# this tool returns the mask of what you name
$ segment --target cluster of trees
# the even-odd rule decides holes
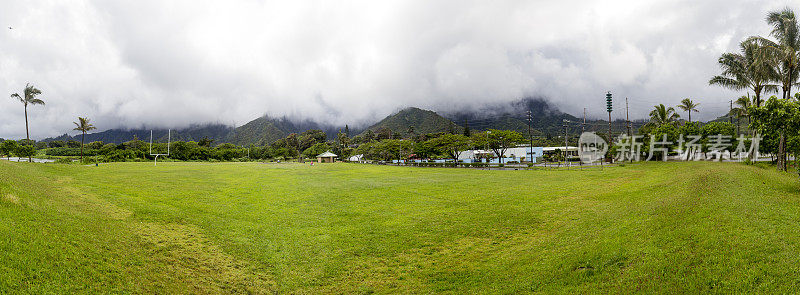
[[[730,140],[732,145],[725,148],[725,150],[732,151],[735,147],[737,138],[734,124],[727,122],[712,122],[704,124],[697,122],[682,122],[674,121],[666,123],[658,124],[651,120],[651,124],[647,124],[641,127],[638,131],[638,135],[641,135],[641,152],[647,155],[650,151],[650,145],[653,138],[657,142],[669,142],[669,144],[656,146],[659,148],[666,148],[671,151],[677,150],[679,140],[681,137],[688,142],[691,137],[700,135],[701,139],[698,143],[702,145],[704,153],[708,151],[710,141],[713,136],[721,135]],[[660,152],[655,154],[661,156]],[[657,160],[661,158],[653,158]]]
[[[145,160],[152,159],[149,143],[135,139],[121,144],[105,143],[98,141],[92,142],[85,145],[75,141],[55,141],[47,143],[26,144],[22,141],[7,140],[0,142],[0,154],[5,156],[30,157],[35,156],[40,150],[45,156],[56,157],[79,157],[82,161],[86,155],[92,157],[91,161],[99,160],[104,162]],[[200,161],[217,160],[221,161],[244,160],[251,158],[272,158],[268,147],[255,147],[251,148],[235,146],[227,143],[212,147],[209,140],[198,142],[187,142],[179,141],[170,143],[170,158],[178,160],[196,160]],[[167,143],[154,143],[152,149],[161,152],[167,152]]]
[[[278,140],[265,147],[264,158],[281,158],[285,159],[294,158],[312,158],[331,149],[331,145],[327,141],[327,135],[321,130],[312,129],[299,134],[295,133],[290,134],[284,138]]]
[[[724,53],[718,61],[723,73],[712,78],[708,83],[736,90],[750,90],[755,94],[751,101],[749,95],[737,100],[738,109],[734,114],[738,117],[748,117],[750,130],[761,134],[766,139],[767,147],[774,141],[776,148],[778,169],[786,171],[787,165],[787,152],[792,150],[786,145],[797,140],[799,127],[794,123],[799,95],[792,96],[792,87],[796,86],[800,75],[800,29],[794,11],[786,7],[785,9],[768,13],[766,21],[773,28],[769,35],[772,39],[760,36],[750,37],[740,43],[740,53]],[[771,93],[775,93],[781,96],[773,96],[765,102],[762,97]]]
[[[773,96],[758,106],[750,97],[744,96],[736,101],[737,107],[733,109],[732,113],[737,119],[744,118],[748,121],[749,132],[750,137],[757,135],[761,137],[759,144],[760,153],[773,155],[778,164],[779,169],[785,170],[787,164],[785,160],[787,155],[791,153],[797,160],[800,153],[800,111],[800,101],[793,99],[781,99]],[[738,123],[734,124],[730,122],[711,122],[704,124],[688,121],[681,122],[674,108],[661,104],[654,107],[650,114],[650,121],[638,130],[637,135],[641,135],[642,153],[648,153],[651,139],[651,134],[658,142],[665,141],[672,143],[663,147],[673,150],[677,148],[678,140],[682,135],[685,140],[691,136],[702,136],[703,152],[708,151],[709,140],[712,136],[721,135],[731,140],[731,145],[726,150],[731,151],[736,147],[738,135],[743,134]],[[748,148],[751,141],[747,140]],[[785,133],[782,138],[781,132]]]
[[[502,158],[506,150],[526,140],[520,133],[514,131],[496,130],[475,133],[465,130],[471,135],[447,133],[413,134],[412,128],[406,138],[394,132],[383,130],[374,133],[370,131],[352,138],[346,132],[339,132],[335,138],[328,140],[326,134],[320,130],[309,130],[299,134],[293,133],[266,146],[241,147],[228,143],[212,146],[213,140],[204,139],[198,142],[173,141],[169,147],[170,154],[167,158],[179,160],[197,161],[216,160],[224,161],[256,159],[293,159],[312,158],[329,150],[345,159],[354,154],[363,154],[366,159],[377,160],[405,159],[414,154],[416,158],[444,158],[457,159],[464,151],[475,148],[492,150]],[[37,150],[46,156],[57,157],[79,157],[90,156],[92,161],[131,161],[152,159],[149,144],[134,137],[133,140],[121,144],[105,143],[98,141],[87,143],[72,140],[68,141],[35,142],[28,140],[13,141],[9,140],[0,142],[0,154],[8,156],[31,157],[37,155]],[[87,131],[95,129],[88,118],[79,117],[75,129],[85,135]],[[167,143],[154,143],[152,149],[161,152],[167,151]]]
[[[35,146],[33,144],[29,144],[27,140],[16,141],[12,140],[5,140],[0,143],[0,154],[9,157],[14,156],[22,158],[29,158],[29,161],[35,155],[37,151]]]
[[[419,159],[439,158],[458,159],[463,152],[472,149],[481,149],[492,150],[496,156],[502,160],[506,155],[507,149],[514,147],[526,140],[519,132],[508,130],[496,130],[492,129],[484,132],[476,132],[468,136],[463,134],[441,133],[426,134],[407,139],[389,139],[377,140],[360,144],[355,151],[356,154],[362,154],[367,159],[388,161],[393,160],[406,159],[412,156]]]
[[[309,130],[299,134],[293,133],[266,146],[261,148],[260,158],[313,158],[322,153],[330,151],[338,155],[340,159],[346,159],[354,155],[364,155],[364,159],[375,160],[392,160],[405,159],[412,155],[416,158],[442,158],[457,159],[462,152],[474,148],[489,149],[502,156],[507,149],[525,141],[524,137],[519,132],[503,130],[490,130],[485,132],[473,133],[467,128],[464,134],[455,134],[455,132],[446,132],[422,134],[415,134],[412,125],[405,136],[385,128],[379,129],[375,132],[369,130],[360,135],[350,138],[348,130],[340,132],[331,140],[327,139],[325,133],[320,130]]]
[[[792,153],[796,162],[800,153],[800,103],[795,99],[783,99],[773,95],[760,106],[751,106],[747,110],[750,122],[749,126],[753,130],[757,130],[759,134],[763,137],[761,144],[761,151],[776,154],[776,158],[777,170],[786,171],[788,167],[788,154]]]

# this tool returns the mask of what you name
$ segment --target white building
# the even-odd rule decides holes
[[[543,150],[543,154],[551,155],[556,153],[559,152],[563,154],[565,149],[564,145],[559,147],[546,147],[542,148]],[[572,146],[567,146],[566,149],[567,154],[567,158],[576,158],[579,156],[578,153],[578,147]]]
[[[516,147],[505,149],[503,163],[506,163],[510,161],[523,162],[531,162],[536,163],[538,158],[543,157],[543,147],[535,147],[531,148],[528,146],[520,146]],[[494,158],[489,162],[494,163],[498,163],[497,155],[491,150],[468,150],[461,153],[458,160],[465,162],[481,161],[486,162],[488,158]]]
[[[317,156],[317,159],[319,163],[334,163],[336,158],[339,156],[328,151],[325,152]]]

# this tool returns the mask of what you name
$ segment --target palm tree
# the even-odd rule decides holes
[[[781,83],[783,99],[787,99],[791,97],[791,88],[797,83],[798,77],[800,77],[800,42],[800,27],[797,22],[794,12],[788,8],[784,8],[783,10],[770,12],[766,19],[767,23],[773,27],[773,29],[770,35],[776,38],[777,42],[759,36],[749,38],[757,42],[767,50],[763,56],[765,60],[771,60],[770,63],[777,73],[772,79]]]
[[[694,112],[699,112],[697,108],[699,105],[699,103],[694,103],[691,99],[687,98],[686,98],[682,100],[680,105],[677,106],[682,110],[688,112],[688,121],[691,122],[691,113]]]
[[[737,107],[733,108],[733,113],[737,118],[737,134],[741,133],[740,132],[740,118],[744,117],[748,118],[748,124],[749,122],[749,116],[748,109],[752,104],[752,103],[750,98],[748,94],[747,96],[742,96],[737,99],[734,103]]]
[[[778,74],[776,70],[772,65],[773,59],[768,49],[755,40],[748,40],[740,43],[740,49],[741,53],[725,53],[719,58],[718,62],[723,71],[720,75],[715,76],[709,81],[709,85],[717,85],[734,90],[752,89],[755,95],[756,106],[760,106],[762,93],[767,94],[773,92],[777,92],[777,86],[772,84]]]
[[[788,7],[780,11],[773,11],[768,14],[767,22],[774,27],[771,35],[777,39],[780,46],[779,57],[782,57],[782,67],[785,75],[781,81],[784,93],[784,99],[791,98],[791,88],[797,82],[800,59],[798,56],[798,50],[800,50],[800,30],[794,12]]]
[[[73,129],[82,132],[81,143],[81,161],[82,163],[84,152],[84,140],[86,132],[92,130],[96,129],[96,127],[91,124],[90,123],[90,119],[82,117],[78,117],[79,121],[77,122],[73,122],[76,126],[77,127]]]
[[[43,105],[46,103],[42,100],[35,97],[42,93],[40,90],[29,84],[26,84],[24,91],[24,96],[21,96],[17,93],[12,94],[11,97],[18,100],[23,103],[25,112],[26,132],[26,144],[30,144],[29,128],[28,121],[27,109],[28,105]],[[32,159],[29,155],[29,162],[32,162]]]
[[[650,113],[650,123],[656,126],[660,126],[672,123],[676,121],[680,117],[675,111],[674,107],[667,107],[663,104],[655,105],[654,109]]]

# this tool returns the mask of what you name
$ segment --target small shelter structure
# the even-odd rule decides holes
[[[319,163],[333,163],[338,156],[337,155],[330,152],[331,151],[325,151],[327,152],[321,154],[317,156],[317,159]]]

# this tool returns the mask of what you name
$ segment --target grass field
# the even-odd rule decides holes
[[[117,163],[95,167],[73,165],[0,162],[0,290],[24,293],[376,293],[397,292],[407,293],[632,292],[796,292],[800,287],[800,187],[797,176],[734,163],[647,163],[589,171],[561,170],[508,171],[395,167],[349,164],[316,165],[239,163],[164,163],[154,168],[151,163]]]

